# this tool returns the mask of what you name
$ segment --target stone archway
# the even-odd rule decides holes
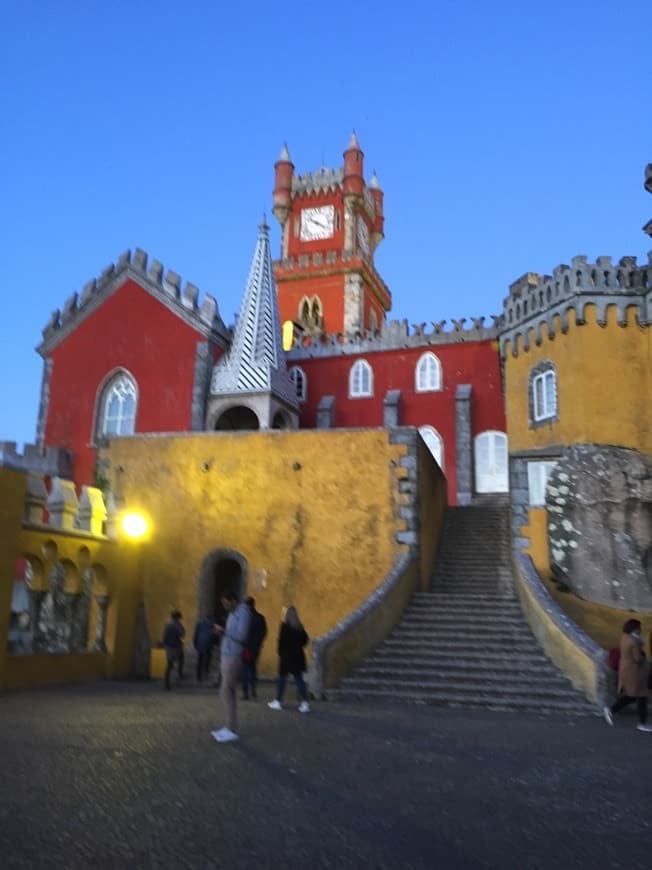
[[[257,431],[260,427],[260,423],[256,414],[251,408],[244,406],[232,406],[223,412],[217,419],[214,427],[216,431]]]
[[[246,594],[248,578],[248,563],[242,554],[229,548],[219,548],[206,556],[202,562],[199,578],[198,601],[198,617],[208,614],[220,621],[225,620],[225,614],[221,604],[221,596],[229,592],[233,592],[242,600]]]

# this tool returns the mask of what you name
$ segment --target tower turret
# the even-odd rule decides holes
[[[371,227],[371,237],[372,247],[374,250],[384,237],[384,216],[383,207],[384,193],[380,187],[378,178],[374,169],[369,185],[369,189],[375,205],[375,217]]]
[[[287,146],[284,142],[278,161],[275,164],[275,182],[273,194],[273,213],[283,228],[284,227],[291,205],[292,178],[294,170],[294,166],[291,160]]]
[[[344,161],[343,191],[344,195],[354,195],[358,197],[362,197],[364,193],[363,162],[364,156],[359,144],[355,131],[353,130],[348,146],[343,155]]]

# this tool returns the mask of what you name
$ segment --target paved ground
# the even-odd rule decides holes
[[[168,694],[152,683],[105,684],[15,693],[0,696],[0,866],[4,868],[194,868],[308,868],[533,868],[646,868],[652,865],[652,734],[636,733],[634,716],[623,716],[612,730],[598,717],[561,719],[418,706],[389,708],[321,703],[311,715],[300,716],[294,708],[275,714],[261,701],[240,704],[242,742],[219,746],[210,737],[209,730],[222,724],[216,692],[185,687]]]

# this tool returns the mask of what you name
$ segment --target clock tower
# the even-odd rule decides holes
[[[344,155],[344,165],[337,169],[322,168],[312,173],[296,174],[287,147],[283,147],[275,168],[273,211],[282,228],[282,258],[274,263],[274,274],[278,291],[279,312],[282,324],[290,323],[305,335],[317,336],[334,333],[352,334],[380,328],[391,305],[391,293],[374,267],[375,249],[384,236],[383,194],[375,174],[367,185],[363,172],[363,154],[354,131]]]

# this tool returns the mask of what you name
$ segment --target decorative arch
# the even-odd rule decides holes
[[[95,440],[116,435],[134,435],[138,402],[138,393],[136,380],[126,369],[120,368],[110,373],[99,388],[96,403],[95,432]]]
[[[416,392],[440,391],[442,388],[442,369],[440,360],[433,352],[425,352],[420,357],[415,368],[415,388]]]
[[[420,427],[418,431],[436,462],[442,471],[444,471],[444,445],[442,437],[436,429],[431,426],[425,425]]]
[[[234,592],[241,601],[247,593],[249,567],[246,558],[239,552],[233,549],[224,547],[213,550],[203,559],[200,570],[198,584],[198,616],[209,615],[219,619],[221,606],[220,601],[221,596],[227,592]]]
[[[349,397],[353,398],[373,396],[373,370],[370,364],[364,359],[359,359],[352,365],[349,375]]]
[[[508,441],[505,433],[495,430],[488,430],[477,435],[474,442],[475,478],[475,489],[477,493],[509,492],[508,474]]]
[[[234,405],[222,410],[215,420],[214,427],[214,431],[255,431],[260,429],[260,422],[258,417],[254,411],[249,407],[244,405]]]

